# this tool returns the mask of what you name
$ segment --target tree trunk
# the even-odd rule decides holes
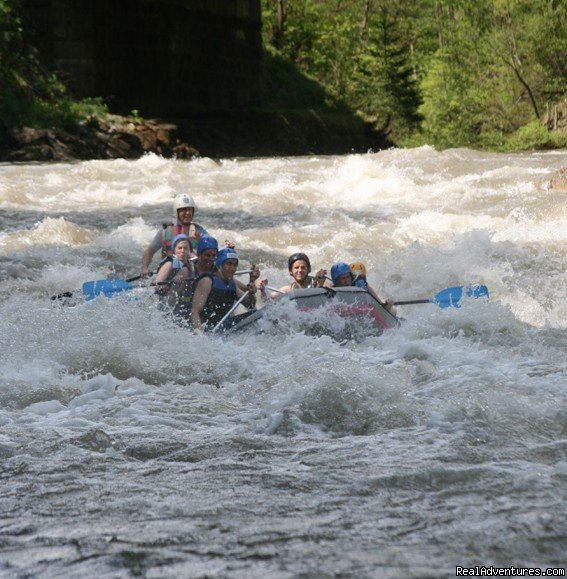
[[[512,18],[510,12],[506,9],[505,16],[505,20],[509,30],[509,42],[508,47],[510,54],[510,61],[506,61],[508,65],[512,68],[519,81],[525,88],[528,93],[534,111],[537,119],[540,119],[540,115],[534,95],[528,83],[524,78],[522,74],[522,63],[520,57],[512,24]]]
[[[442,27],[441,24],[441,8],[437,0],[434,0],[434,12],[437,31],[439,49],[443,47]]]
[[[274,37],[274,43],[277,49],[281,49],[283,45],[283,42],[285,30],[285,22],[286,16],[284,0],[276,0],[277,6],[277,12],[276,10],[277,17],[275,30]]]
[[[372,0],[365,0],[365,3],[363,17],[360,27],[360,40],[362,41],[368,26],[370,15]]]

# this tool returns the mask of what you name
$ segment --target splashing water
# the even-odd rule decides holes
[[[336,576],[393,577],[453,576],[456,565],[565,567],[567,452],[566,392],[567,310],[566,300],[567,191],[546,187],[554,172],[567,165],[566,152],[499,155],[461,149],[440,152],[426,147],[364,155],[240,160],[166,160],[150,155],[136,161],[94,161],[68,165],[0,165],[0,361],[1,541],[0,576],[109,576],[259,577]],[[365,262],[371,285],[382,295],[400,300],[428,298],[447,286],[481,282],[490,288],[491,301],[464,300],[460,309],[421,305],[400,308],[401,327],[367,339],[342,343],[303,331],[299,317],[281,331],[217,337],[196,335],[164,318],[148,291],[66,307],[49,297],[68,290],[80,295],[83,281],[139,274],[142,252],[162,223],[171,219],[172,195],[189,192],[198,203],[195,219],[219,239],[235,240],[244,266],[256,262],[275,288],[288,282],[287,256],[298,250],[308,253],[315,270],[339,260]]]

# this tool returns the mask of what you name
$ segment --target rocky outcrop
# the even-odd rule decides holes
[[[25,127],[9,129],[0,127],[0,161],[9,162],[69,162],[79,160],[124,158],[129,159],[136,159],[147,153],[152,152],[167,158],[173,157],[187,159],[200,154],[197,150],[181,140],[178,135],[178,127],[174,124],[150,120],[135,121],[126,117],[113,117],[109,120],[91,118],[88,122],[61,129],[42,129]]]
[[[548,185],[548,188],[552,189],[556,189],[567,190],[567,167],[561,169],[553,176]]]
[[[172,122],[136,119],[129,117],[112,116],[107,119],[91,118],[87,122],[63,129],[4,128],[0,124],[0,162],[70,162],[80,160],[125,158],[136,159],[149,152],[168,158],[188,159],[199,155],[212,158],[323,154],[363,153],[372,150],[376,151],[394,146],[383,133],[378,132],[358,118],[351,116],[325,115],[313,111],[297,113],[273,111],[217,114],[190,120],[178,118]]]

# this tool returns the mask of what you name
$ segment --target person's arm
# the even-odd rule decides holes
[[[171,261],[167,261],[162,265],[158,271],[155,279],[155,283],[158,284],[161,282],[165,282],[168,278],[171,271],[173,265]]]
[[[326,277],[327,273],[327,269],[320,269],[316,274],[315,278],[317,286],[315,287],[331,287],[332,284],[328,281]]]
[[[242,304],[249,308],[254,308],[256,304],[256,295],[257,289],[254,281],[250,281],[246,287],[244,292],[237,284],[236,289],[237,297],[239,298],[247,291],[249,292],[248,296],[243,300]]]
[[[172,261],[167,261],[161,265],[157,273],[155,280],[155,290],[157,295],[163,296],[167,295],[172,284],[167,282],[169,276],[172,269]]]
[[[197,283],[194,294],[192,304],[191,318],[193,326],[198,330],[204,331],[204,324],[201,318],[201,313],[206,303],[211,292],[213,280],[209,277],[204,277]]]
[[[247,285],[238,279],[235,279],[235,281],[237,288],[241,290],[241,292],[245,292],[247,289]]]
[[[260,293],[261,300],[265,302],[269,300],[269,298],[266,291],[266,285],[268,284],[268,280],[267,278],[263,278],[255,281],[255,284]]]
[[[292,287],[292,284],[286,284],[280,288],[278,292],[275,292],[275,291],[270,294],[272,298],[275,298],[280,296],[291,291]]]
[[[141,275],[146,276],[150,274],[149,267],[151,262],[154,255],[161,246],[162,244],[162,237],[163,231],[161,230],[156,233],[156,234],[150,244],[143,253],[141,269]]]
[[[392,299],[387,299],[383,304],[385,309],[390,313],[395,316],[397,312],[397,310],[395,306],[395,301]]]
[[[366,282],[366,285],[368,293],[384,307],[388,311],[393,315],[396,315],[396,309],[394,306],[394,300],[390,299],[382,300],[372,287]]]
[[[152,251],[150,245],[144,252],[142,259],[141,272],[142,277],[148,276],[150,272],[149,267],[155,251]]]
[[[250,275],[249,282],[250,283],[256,282],[260,274],[260,271],[257,265],[252,264],[250,267],[251,271]],[[235,277],[235,282],[238,288],[243,292],[247,291],[249,284],[245,284]]]

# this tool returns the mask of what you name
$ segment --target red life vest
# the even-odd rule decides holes
[[[188,235],[192,252],[195,253],[202,234],[200,230],[201,228],[192,223],[188,226],[170,223],[164,223],[163,226],[164,230],[162,244],[162,258],[172,255],[172,240],[176,235],[183,234]]]

